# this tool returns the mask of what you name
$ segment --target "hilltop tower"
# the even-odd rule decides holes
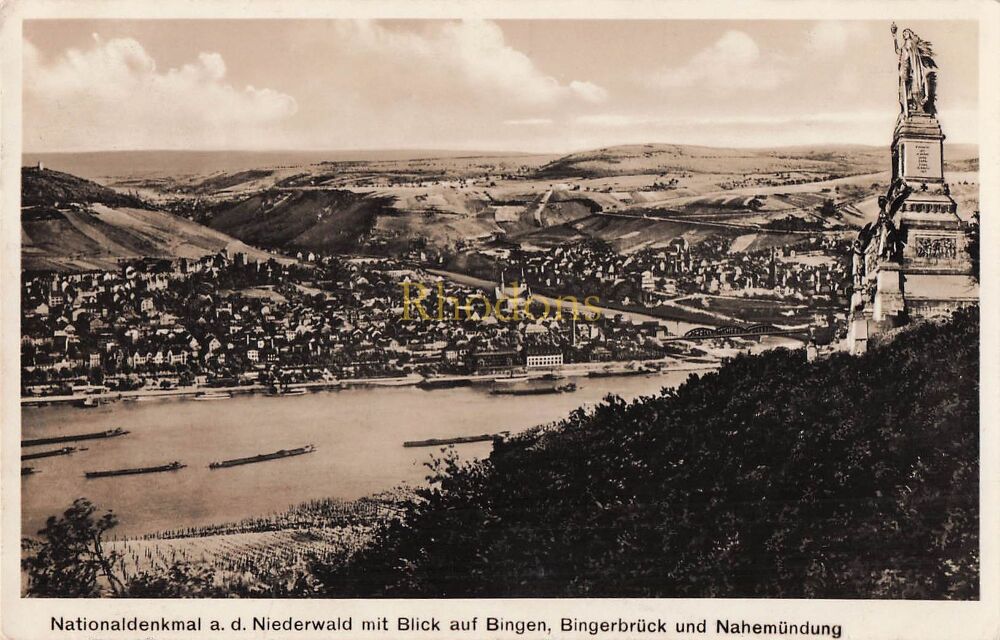
[[[971,260],[967,252],[968,224],[961,219],[943,174],[943,142],[945,138],[936,114],[935,95],[937,69],[930,44],[906,29],[898,41],[894,23],[892,31],[899,60],[899,88],[900,110],[891,141],[891,182],[885,195],[879,198],[879,218],[860,232],[853,248],[854,291],[851,302],[849,341],[852,353],[864,353],[869,337],[916,319],[944,315],[958,307],[978,301],[978,286],[974,279]]]

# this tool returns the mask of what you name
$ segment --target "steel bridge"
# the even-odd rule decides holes
[[[701,340],[723,338],[736,338],[757,337],[777,335],[800,336],[804,339],[809,337],[811,331],[811,327],[785,328],[779,327],[769,324],[757,324],[748,326],[732,325],[726,325],[715,327],[697,327],[688,331],[682,336],[672,336],[666,340]]]

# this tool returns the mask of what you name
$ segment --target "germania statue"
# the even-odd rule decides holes
[[[894,22],[891,26],[895,49],[899,57],[898,67],[899,79],[899,99],[903,115],[908,116],[914,113],[932,115],[936,113],[935,101],[936,75],[937,66],[933,58],[931,43],[921,39],[909,29],[903,29],[901,42],[896,36],[897,27]]]

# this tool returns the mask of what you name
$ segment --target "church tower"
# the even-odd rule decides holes
[[[879,198],[879,219],[864,228],[855,243],[853,260],[854,292],[851,303],[849,340],[852,353],[864,353],[870,336],[904,324],[910,320],[944,315],[958,307],[978,301],[978,286],[972,275],[972,263],[967,251],[968,225],[958,214],[943,172],[943,142],[945,138],[936,114],[936,66],[930,44],[906,29],[898,40],[894,24],[892,30],[899,59],[899,85],[900,109],[891,144],[891,183],[885,195]]]

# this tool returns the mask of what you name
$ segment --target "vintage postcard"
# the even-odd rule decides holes
[[[671,3],[56,2],[7,2],[2,14],[3,637],[18,640],[62,638],[998,638],[996,399],[980,390],[996,388],[996,240],[1000,5],[993,3]]]

